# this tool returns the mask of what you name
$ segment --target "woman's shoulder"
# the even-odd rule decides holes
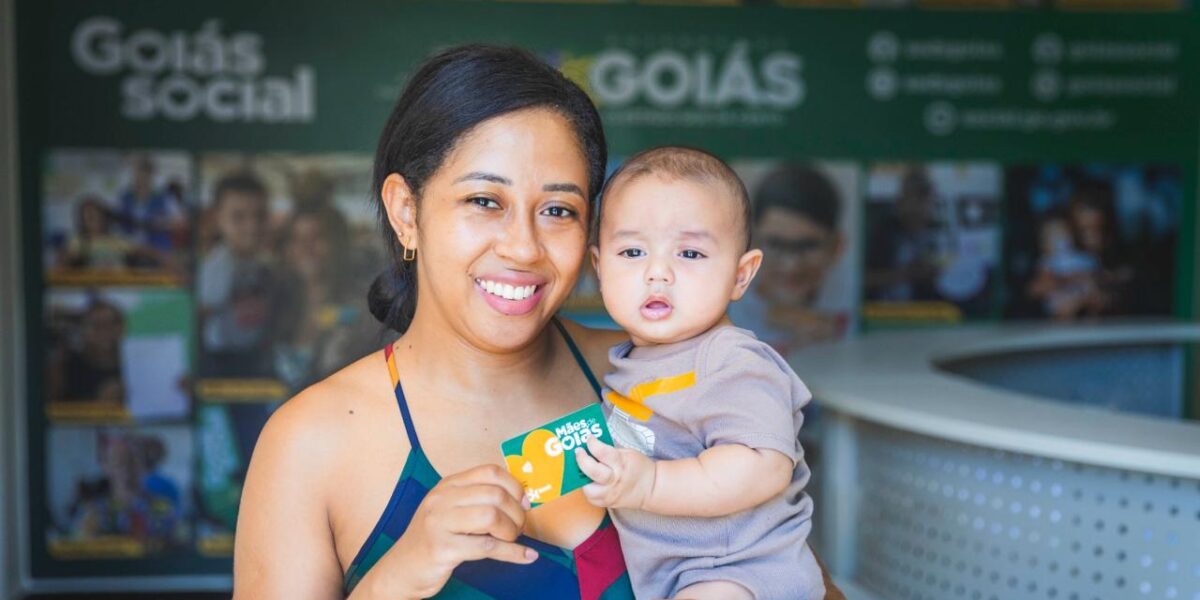
[[[560,320],[580,350],[592,371],[601,376],[611,370],[608,358],[608,351],[613,346],[629,340],[629,336],[623,331],[588,327],[566,318],[560,318]]]
[[[270,417],[261,434],[255,452],[270,461],[296,462],[307,465],[310,473],[318,476],[319,472],[336,468],[339,458],[355,451],[356,442],[373,438],[373,429],[394,412],[394,404],[389,401],[392,396],[387,368],[381,352],[373,352],[307,388],[280,406]]]

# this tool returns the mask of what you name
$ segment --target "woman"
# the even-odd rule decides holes
[[[500,467],[500,441],[598,400],[595,373],[607,368],[606,349],[624,337],[621,333],[588,330],[553,317],[577,280],[585,252],[591,201],[602,183],[606,154],[599,116],[581,89],[522,51],[471,46],[449,50],[431,59],[412,77],[385,127],[377,152],[374,182],[394,266],[370,291],[372,313],[404,335],[382,352],[369,355],[285,403],[264,428],[246,480],[235,551],[235,595],[240,598],[411,598],[431,596],[485,598],[631,598],[615,534],[604,513],[576,493],[529,512],[519,484]],[[484,290],[488,282],[504,285],[500,296]]]

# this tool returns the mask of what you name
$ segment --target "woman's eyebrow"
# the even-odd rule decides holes
[[[579,196],[586,199],[586,197],[581,188],[577,185],[573,183],[553,183],[543,186],[543,191],[548,192],[564,192],[577,194]]]
[[[496,174],[479,171],[469,173],[458,178],[453,182],[456,183],[473,180],[490,182],[508,186],[512,186],[512,180]],[[573,183],[565,182],[567,183],[554,183],[543,185],[543,191],[550,192],[564,192],[577,194],[579,196],[586,199],[586,196],[580,187]]]
[[[476,171],[467,174],[456,179],[454,183],[456,183],[473,180],[480,180],[505,185],[512,186],[512,181],[511,180],[502,176],[486,172]]]

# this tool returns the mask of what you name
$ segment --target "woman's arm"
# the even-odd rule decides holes
[[[342,597],[342,568],[336,553],[327,499],[340,491],[329,488],[340,457],[353,446],[355,433],[333,426],[345,396],[362,396],[363,390],[329,383],[336,375],[286,402],[269,420],[258,441],[244,487],[236,539],[234,573],[235,598],[281,598],[322,599]],[[523,565],[535,560],[537,553],[516,542],[523,525],[528,504],[522,504],[523,488],[504,469],[496,465],[483,465],[442,479],[420,503],[406,531],[355,587],[350,597],[355,600],[424,598],[438,593],[460,562],[489,558]]]
[[[323,478],[334,450],[329,429],[318,427],[318,405],[310,390],[288,401],[272,415],[258,439],[243,489],[236,533],[234,561],[234,598],[266,598],[325,599],[342,598],[342,575],[326,510],[326,492]]]

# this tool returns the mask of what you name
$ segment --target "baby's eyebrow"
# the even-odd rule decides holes
[[[716,237],[706,230],[691,230],[680,232],[679,237],[686,239],[706,239],[711,242],[716,242]]]
[[[641,237],[641,232],[636,230],[623,229],[615,232],[612,235],[613,238],[634,238]]]

